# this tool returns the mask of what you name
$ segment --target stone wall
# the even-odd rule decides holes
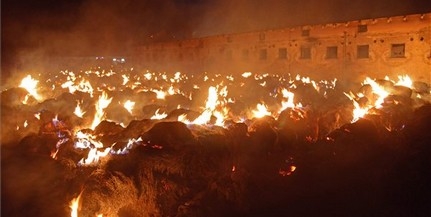
[[[393,78],[397,75],[408,74],[416,80],[431,82],[431,13],[401,16],[361,20],[347,22],[308,26],[300,26],[289,28],[264,31],[212,36],[210,37],[150,44],[139,47],[136,54],[138,62],[143,66],[151,70],[168,71],[182,71],[192,73],[198,73],[204,71],[218,73],[241,73],[245,71],[275,73],[310,76],[316,79],[328,79],[332,78],[362,80],[367,76],[379,78],[387,75]]]

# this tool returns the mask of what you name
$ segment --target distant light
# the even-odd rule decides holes
[[[113,58],[114,63],[116,61],[118,60],[115,58]]]

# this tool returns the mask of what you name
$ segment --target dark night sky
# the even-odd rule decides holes
[[[419,13],[431,12],[431,0],[320,0],[180,0],[26,0],[1,0],[2,68],[13,63],[17,56],[31,52],[35,52],[51,55],[62,55],[66,56],[127,54],[135,46],[153,40],[178,39],[228,33],[252,31],[291,26],[334,22]]]

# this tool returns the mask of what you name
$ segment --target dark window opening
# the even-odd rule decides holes
[[[337,46],[330,46],[332,47],[327,47],[326,52],[326,58],[329,59],[333,59],[337,58],[338,53],[338,49]]]
[[[357,29],[358,33],[367,32],[368,31],[367,26],[368,25],[358,25],[358,31]]]
[[[287,59],[287,48],[279,48],[279,59]]]
[[[310,34],[310,30],[306,29],[307,30],[302,30],[301,35],[301,36],[308,37]]]
[[[405,56],[405,44],[392,44],[391,47],[391,58],[404,58]]]
[[[261,49],[260,52],[259,59],[262,60],[263,60],[267,59],[267,50],[265,49]]]
[[[358,59],[365,58],[369,58],[369,45],[358,45],[357,48],[357,57]]]
[[[301,47],[300,58],[303,59],[311,59],[311,48],[309,47]]]
[[[247,49],[243,49],[242,52],[242,58],[243,60],[247,60],[249,56],[249,50]]]

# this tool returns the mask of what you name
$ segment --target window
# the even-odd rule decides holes
[[[358,33],[360,33],[367,32],[368,28],[367,30],[367,25],[358,25],[358,30],[357,28]]]
[[[333,59],[337,58],[338,50],[337,46],[329,46],[331,47],[327,47],[326,52],[326,59]]]
[[[300,58],[303,59],[311,59],[311,48],[309,47],[301,47],[300,54]]]
[[[265,39],[265,34],[264,33],[260,33],[259,35],[259,39],[260,41],[264,41]]]
[[[262,60],[263,60],[267,59],[267,50],[265,49],[261,49],[260,52],[259,59]]]
[[[232,50],[227,50],[226,53],[226,59],[228,60],[232,60]]]
[[[391,58],[404,58],[405,56],[405,44],[392,44],[391,47]]]
[[[303,31],[302,29],[301,36],[308,37],[310,34],[310,30],[308,29],[304,29]]]
[[[287,59],[287,48],[279,48],[279,59]]]
[[[357,58],[360,59],[365,58],[369,58],[369,45],[358,45],[357,48]]]
[[[243,49],[242,52],[242,58],[243,60],[247,60],[249,55],[249,50],[247,49]]]

